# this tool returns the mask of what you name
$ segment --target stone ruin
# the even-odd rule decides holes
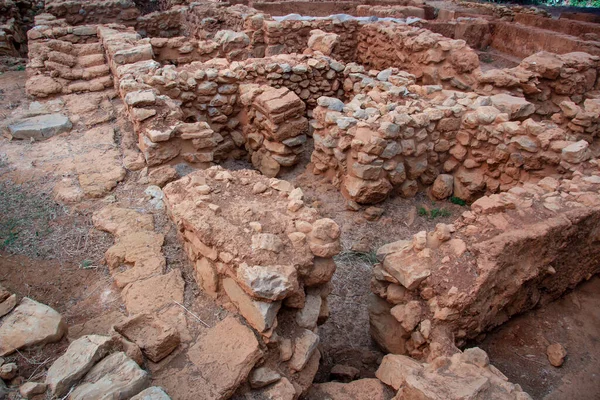
[[[418,398],[441,399],[470,397],[517,399],[531,398],[517,385],[511,384],[479,348],[459,350],[516,315],[554,300],[600,271],[597,257],[600,174],[595,144],[600,116],[600,29],[597,22],[564,13],[559,20],[538,9],[460,2],[461,8],[439,10],[421,1],[317,2],[298,1],[239,4],[160,1],[152,5],[129,1],[48,1],[30,29],[9,0],[0,5],[9,17],[0,29],[0,54],[13,55],[28,49],[27,94],[39,99],[113,89],[123,105],[140,153],[133,151],[123,159],[125,168],[159,174],[183,162],[197,170],[179,179],[177,172],[162,180],[164,203],[192,267],[198,288],[232,313],[189,348],[186,357],[197,379],[189,398],[308,399]],[[174,270],[168,272],[161,248],[165,236],[154,232],[154,222],[131,210],[109,207],[94,214],[94,225],[116,237],[105,258],[131,318],[113,327],[110,336],[92,335],[76,340],[48,372],[47,383],[52,395],[86,399],[109,393],[120,398],[168,398],[161,388],[150,387],[149,376],[138,365],[144,357],[159,363],[179,345],[185,333],[146,299],[151,295],[162,306],[183,300],[183,278]],[[371,284],[370,326],[373,339],[387,352],[375,376],[347,383],[312,383],[319,366],[319,327],[330,315],[327,301],[336,267],[333,257],[341,251],[339,225],[304,202],[302,189],[278,178],[308,158],[311,173],[325,176],[344,195],[351,210],[384,201],[391,196],[412,197],[423,191],[434,200],[459,199],[472,204],[455,222],[379,247]],[[62,322],[54,320],[54,332],[41,340],[0,345],[2,356],[29,344],[62,338]],[[11,302],[0,331],[34,300],[17,302],[7,293],[0,308]],[[229,170],[217,165],[246,158],[256,170]],[[493,68],[484,62],[490,49],[507,68]],[[81,351],[89,355],[85,363],[70,365]],[[115,389],[107,386],[116,375],[124,379]],[[278,14],[283,9],[313,16]]]

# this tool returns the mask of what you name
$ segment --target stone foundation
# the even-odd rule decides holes
[[[217,166],[207,170],[195,172],[166,186],[164,190],[168,214],[175,223],[187,254],[195,266],[196,280],[205,293],[215,298],[243,317],[269,349],[266,355],[266,365],[290,381],[302,391],[315,374],[319,359],[317,326],[328,318],[327,297],[330,291],[329,282],[336,268],[332,257],[340,251],[339,227],[332,219],[320,218],[316,210],[305,205],[301,189],[295,188],[288,182],[276,179],[270,179],[250,170],[228,171]]]
[[[480,198],[452,225],[438,224],[434,232],[421,231],[411,239],[390,243],[380,248],[377,254],[382,263],[374,268],[372,287],[375,294],[371,308],[371,325],[374,337],[382,347],[391,352],[432,359],[440,355],[454,352],[454,345],[462,346],[469,340],[481,338],[489,330],[505,322],[513,316],[556,299],[582,281],[599,272],[597,220],[600,216],[600,176],[577,173],[570,179],[544,178],[536,184],[525,184],[511,189],[507,192]],[[588,164],[596,171],[598,160],[591,160]],[[564,149],[563,156],[574,157],[570,149]]]

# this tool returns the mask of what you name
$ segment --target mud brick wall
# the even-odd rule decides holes
[[[194,267],[196,279],[200,288],[230,310],[242,316],[254,331],[266,350],[263,365],[273,369],[299,387],[300,391],[306,390],[317,371],[320,356],[317,347],[319,339],[317,326],[328,318],[327,297],[331,290],[329,282],[336,268],[332,257],[340,251],[340,229],[333,220],[319,217],[318,211],[304,204],[302,190],[293,187],[289,182],[268,178],[255,171],[247,170],[229,171],[219,167],[212,167],[208,170],[195,172],[166,186],[164,190],[168,214],[177,227],[179,236]]]
[[[33,96],[42,97],[60,93],[64,94],[80,92],[100,91],[112,86],[113,82],[102,45],[98,40],[97,33],[97,25],[81,25],[76,27],[66,26],[51,27],[42,25],[35,27],[28,32],[29,45],[28,50],[29,61],[27,65],[28,80],[26,86],[28,93]]]
[[[536,15],[526,14],[519,14],[514,17],[514,22],[524,25],[530,26],[562,33],[573,36],[581,37],[585,39],[599,41],[600,39],[600,26],[596,23],[583,22],[565,19],[558,19],[544,18]]]
[[[559,18],[559,19],[563,19],[580,21],[592,23],[600,23],[600,16],[596,15],[597,14],[586,13],[566,12],[562,12]]]
[[[395,98],[389,99],[389,89],[374,88],[366,95],[358,95],[345,105],[335,99],[325,98],[319,99],[320,106],[313,111],[313,134],[315,149],[311,157],[315,173],[327,174],[348,198],[359,203],[369,204],[380,202],[393,192],[411,198],[421,189],[427,188],[434,198],[443,199],[453,195],[471,202],[485,193],[505,191],[536,176],[541,177],[553,173],[571,173],[590,157],[585,152],[589,145],[586,141],[577,142],[562,129],[552,123],[539,123],[528,117],[536,111],[534,105],[521,98],[503,94],[486,97],[458,92],[442,91],[440,87],[412,85],[396,91]],[[569,157],[564,150],[582,147],[582,157]]]
[[[375,294],[370,310],[370,321],[374,338],[390,352],[424,358],[455,351],[454,344],[461,347],[469,340],[483,337],[485,332],[505,322],[513,316],[556,299],[582,281],[600,272],[598,220],[600,216],[600,176],[577,173],[570,179],[543,178],[537,184],[527,183],[503,193],[480,198],[452,225],[438,224],[433,232],[418,232],[412,239],[387,244],[378,250],[378,258],[383,262],[374,268],[372,289]]]
[[[308,121],[305,116],[306,105],[297,95],[286,88],[276,89],[265,85],[245,84],[240,86],[240,99],[243,106],[243,111],[239,116],[245,141],[245,146],[251,156],[252,164],[267,177],[277,177],[281,167],[289,167],[298,163],[301,158],[307,138],[308,128]]]
[[[563,54],[575,51],[580,52],[585,52],[594,55],[600,55],[600,49],[595,41],[585,41],[578,37],[534,27],[517,24],[498,21],[494,23],[494,33],[491,45],[493,48],[504,53],[524,58],[541,51],[546,51],[559,54]]]
[[[414,75],[425,84],[438,84],[463,90],[468,90],[477,82],[474,73],[479,68],[479,59],[476,53],[462,40],[453,40],[427,30],[394,23],[380,23],[363,24],[359,30],[358,38],[357,61],[362,64],[371,68],[381,70],[394,67],[407,71]]]
[[[268,20],[264,20],[264,39],[266,47],[265,52],[266,57],[279,54],[302,53],[308,46],[308,41],[311,35],[312,30],[319,29],[325,32],[334,33],[339,35],[339,45],[332,57],[339,61],[346,62],[350,62],[355,61],[357,46],[357,36],[359,28],[359,21],[352,19],[343,21],[336,19],[300,20],[293,20],[272,21]]]

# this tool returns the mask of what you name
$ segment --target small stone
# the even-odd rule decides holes
[[[17,376],[18,371],[18,367],[16,363],[7,363],[0,366],[0,378],[4,380],[10,380]]]
[[[436,177],[432,187],[431,193],[435,199],[441,200],[445,199],[451,196],[453,191],[454,183],[454,176],[447,174],[441,174]]]
[[[365,211],[365,218],[370,221],[374,221],[378,219],[382,216],[384,212],[384,208],[374,207],[368,207]]]
[[[559,343],[553,343],[547,347],[546,353],[549,361],[551,365],[555,367],[559,367],[563,365],[566,355],[567,357],[567,352],[563,346]]]
[[[280,253],[283,249],[283,243],[279,237],[273,234],[265,233],[257,234],[252,236],[252,249],[257,250],[259,249],[271,251],[275,253]]]
[[[179,345],[180,341],[179,332],[174,328],[166,324],[152,314],[143,313],[134,316],[114,326],[114,329],[128,339],[138,345],[145,355],[153,362],[158,362],[167,356]]]
[[[301,327],[309,329],[313,329],[317,326],[317,322],[322,302],[322,298],[317,294],[308,294],[306,297],[305,304],[303,308],[297,312],[296,317],[296,323]]]
[[[148,373],[139,367],[133,360],[129,358],[122,352],[117,352],[108,356],[103,359],[90,370],[76,388],[71,393],[68,399],[77,400],[84,400],[105,398],[110,399],[123,399],[132,397],[147,387],[150,381]]]
[[[282,338],[279,343],[280,360],[284,362],[290,360],[293,354],[293,348],[291,339],[286,338]]]
[[[8,355],[19,349],[38,344],[43,344],[60,340],[66,332],[67,328],[62,316],[52,308],[28,298],[23,298],[19,304],[15,307],[11,313],[2,319],[0,327],[0,356]]]
[[[296,338],[293,355],[289,362],[289,367],[294,371],[301,371],[306,365],[306,364],[316,349],[319,343],[319,336],[309,330],[304,329],[300,337]]]
[[[360,370],[351,366],[339,364],[336,364],[331,370],[330,374],[333,380],[344,382],[349,382],[356,379],[360,375]]]
[[[252,192],[254,194],[259,194],[264,192],[268,189],[267,185],[261,182],[257,182],[253,187]]]
[[[577,142],[567,146],[562,149],[562,158],[566,161],[572,163],[580,163],[589,159],[591,156],[590,152],[588,151],[589,145],[585,140],[581,140]]]
[[[29,399],[36,395],[42,394],[46,391],[47,385],[43,383],[37,382],[28,382],[24,384],[19,388],[20,395],[26,399]]]
[[[275,371],[267,367],[261,367],[252,371],[249,377],[249,382],[251,387],[255,389],[264,387],[281,379],[281,375]]]
[[[251,266],[242,262],[237,271],[237,280],[252,296],[274,301],[281,300],[298,288],[297,273],[293,265]]]

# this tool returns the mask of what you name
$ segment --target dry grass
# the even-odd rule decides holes
[[[25,255],[29,257],[51,259],[58,259],[64,262],[71,262],[86,267],[96,265],[103,257],[105,251],[112,244],[112,240],[108,234],[94,229],[90,218],[75,211],[70,211],[65,207],[55,202],[48,190],[36,186],[23,184],[19,185],[8,181],[0,182],[0,251],[12,254]]]

